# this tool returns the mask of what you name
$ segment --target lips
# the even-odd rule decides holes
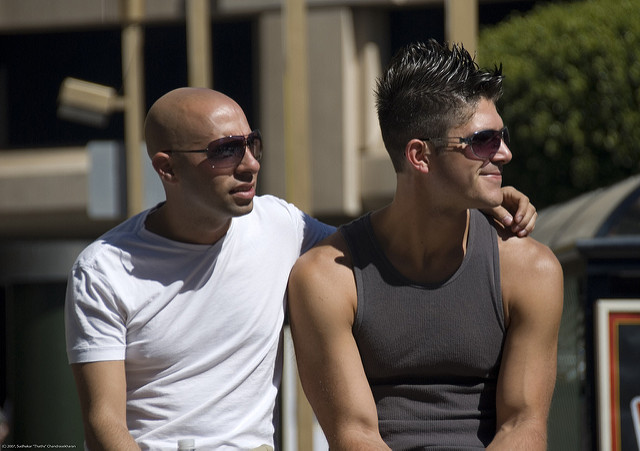
[[[243,197],[248,198],[252,198],[255,194],[255,188],[253,184],[243,184],[231,190],[230,193],[235,196]]]
[[[502,177],[500,173],[492,173],[488,174],[484,174],[480,177],[485,180],[495,184],[499,186],[500,185],[502,184]]]
[[[492,177],[497,177],[501,178],[502,176],[502,168],[500,167],[496,167],[494,166],[493,168],[487,167],[485,167],[486,171],[480,173],[481,176]]]
[[[500,171],[491,171],[493,172],[489,172],[481,173],[480,176],[481,179],[496,186],[497,187],[502,185],[502,175]]]

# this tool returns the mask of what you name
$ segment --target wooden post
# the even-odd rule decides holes
[[[450,43],[462,43],[467,51],[473,56],[477,50],[478,32],[478,0],[445,0],[445,24],[446,40]]]
[[[144,17],[144,0],[120,0],[120,6],[121,16],[124,23],[122,31],[122,66],[124,93],[124,114],[126,161],[127,207],[127,215],[130,217],[140,212],[144,208],[143,196],[144,178],[141,151],[143,139],[144,104],[143,63],[142,53],[143,43],[143,33],[141,22]]]
[[[305,0],[286,0],[284,8],[285,63],[284,84],[284,126],[286,198],[306,212],[312,214],[311,176],[308,99],[307,38],[306,9]]]
[[[193,87],[212,87],[213,79],[212,75],[211,34],[211,17],[209,0],[186,0],[187,43],[188,71],[189,85]]]
[[[305,0],[286,0],[284,10],[285,61],[284,90],[285,174],[287,200],[308,213],[312,214],[311,177],[308,98],[307,41],[306,6]],[[298,378],[296,388],[296,403],[297,439],[299,450],[313,450],[313,414]]]

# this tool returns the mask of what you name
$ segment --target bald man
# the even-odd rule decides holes
[[[70,274],[66,307],[67,345],[69,358],[79,391],[89,449],[176,449],[178,439],[193,438],[199,449],[251,449],[264,444],[274,446],[273,412],[281,371],[277,366],[284,313],[284,296],[289,270],[299,255],[332,230],[281,200],[270,196],[256,197],[256,185],[262,146],[260,132],[250,128],[241,107],[229,97],[211,90],[184,88],[167,93],[152,106],[144,126],[150,159],[163,184],[167,201],[130,219],[102,236],[80,255]]]
[[[274,196],[255,196],[262,149],[261,132],[251,129],[239,104],[221,93],[207,89],[181,88],[162,96],[151,108],[145,122],[145,137],[151,162],[165,189],[166,201],[123,222],[90,245],[80,254],[69,275],[65,312],[68,356],[78,388],[84,421],[86,445],[91,449],[176,449],[178,439],[194,439],[197,449],[235,450],[274,445],[274,407],[281,376],[281,332],[284,318],[286,282],[291,268],[300,255],[334,230]],[[513,225],[527,235],[535,221],[535,210],[525,197],[513,190],[504,197],[516,212]],[[494,214],[509,217],[504,209]]]

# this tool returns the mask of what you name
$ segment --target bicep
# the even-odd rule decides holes
[[[556,378],[558,332],[562,311],[563,294],[562,271],[560,265],[549,250],[537,248],[535,256],[531,255],[528,271],[522,271],[515,263],[511,269],[503,268],[507,279],[508,327],[498,383],[497,398],[497,412],[498,428],[505,425],[512,426],[522,421],[532,421],[546,424],[546,420]]]
[[[311,404],[332,448],[338,449],[361,439],[379,440],[376,408],[351,329],[354,315],[355,284],[351,271],[344,268],[326,271],[297,264],[292,272],[289,285],[289,307],[292,331],[300,377],[305,393]]]

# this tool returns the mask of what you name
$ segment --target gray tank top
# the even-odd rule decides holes
[[[505,333],[500,280],[497,235],[488,218],[476,210],[471,210],[467,252],[460,267],[447,281],[432,285],[420,285],[405,278],[393,267],[381,250],[374,235],[368,214],[340,228],[352,255],[357,291],[357,310],[353,332],[377,407],[380,434],[393,451],[419,449],[450,450],[485,448],[495,435],[496,419],[495,400],[497,379]]]

